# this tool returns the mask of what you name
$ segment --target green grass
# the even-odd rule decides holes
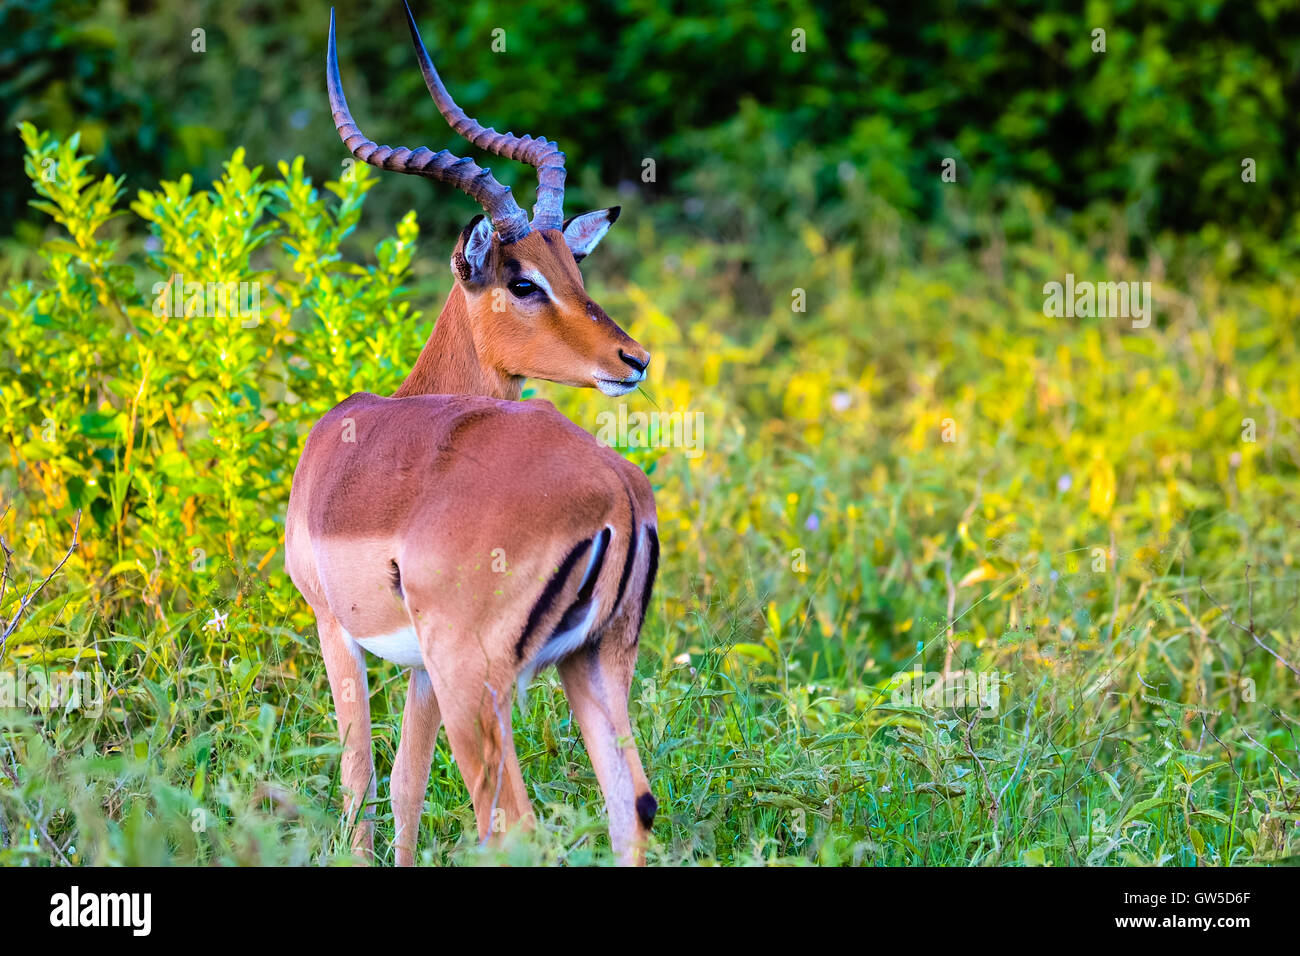
[[[983,667],[1007,667],[1013,680],[996,717],[979,718],[977,707],[946,710],[896,707],[860,673],[892,671],[899,662],[875,663],[869,641],[835,648],[809,620],[777,635],[761,625],[756,606],[715,595],[660,599],[647,627],[633,718],[661,810],[651,862],[941,864],[1152,864],[1243,863],[1280,859],[1294,853],[1296,780],[1282,755],[1293,751],[1285,717],[1251,717],[1257,707],[1228,690],[1215,697],[1236,712],[1209,718],[1182,703],[1178,686],[1147,690],[1176,640],[1161,637],[1156,595],[1195,604],[1196,583],[1163,573],[1150,601],[1121,606],[1123,628],[1117,636],[1073,644],[1030,631],[971,656]],[[35,720],[8,742],[3,806],[8,832],[4,863],[302,863],[348,859],[336,813],[338,752],[327,684],[309,638],[268,653],[255,676],[242,674],[238,644],[208,647],[194,636],[195,618],[180,615],[167,626],[120,626],[98,645],[120,661],[104,678],[117,691],[104,720]],[[552,671],[534,682],[516,726],[517,747],[542,823],[538,833],[497,852],[476,849],[469,799],[444,742],[438,750],[420,835],[425,863],[524,862],[590,863],[607,860],[599,791]],[[390,860],[391,818],[385,796],[405,688],[397,668],[377,662],[371,672],[380,801],[380,860]],[[1029,574],[1025,607],[1067,622],[1078,612],[1066,589]],[[929,640],[914,661],[938,668],[945,643],[915,624]],[[737,638],[761,639],[774,658],[751,651],[738,659],[759,662],[733,668]],[[1213,623],[1200,645],[1207,657],[1236,640]],[[172,679],[156,684],[146,673],[148,660],[161,661]],[[670,623],[663,611],[680,601],[694,610]],[[960,629],[1000,597],[995,594],[957,622]],[[798,595],[799,606],[816,606],[816,582]],[[687,575],[676,568],[661,584],[662,594]],[[670,662],[685,647],[691,648],[691,665]]]

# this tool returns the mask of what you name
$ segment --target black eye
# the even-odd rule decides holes
[[[507,287],[514,296],[521,298],[526,297],[539,290],[537,285],[530,281],[523,279],[517,279],[508,283]]]

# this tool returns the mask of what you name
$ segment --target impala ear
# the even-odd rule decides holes
[[[486,260],[491,247],[493,227],[491,222],[481,214],[474,217],[462,231],[451,260],[452,273],[464,283],[477,283],[482,281]]]
[[[619,216],[622,207],[616,206],[610,208],[586,213],[571,217],[564,222],[562,229],[563,236],[576,261],[580,261],[591,253]]]

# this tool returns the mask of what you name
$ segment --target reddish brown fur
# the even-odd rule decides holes
[[[578,387],[593,387],[592,370],[601,370],[608,379],[623,379],[630,369],[619,353],[621,349],[644,363],[651,356],[604,313],[587,295],[581,274],[560,232],[533,232],[517,242],[503,245],[494,240],[486,263],[484,281],[470,285],[458,276],[432,334],[409,377],[393,397],[434,393],[477,394],[517,400],[525,378],[538,378]],[[519,304],[503,288],[505,264],[511,260],[543,274],[550,282],[556,298],[522,320]],[[493,290],[508,307],[503,312],[493,311]],[[463,236],[455,252],[460,255],[464,244]]]

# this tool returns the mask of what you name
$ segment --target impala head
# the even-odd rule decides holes
[[[628,335],[588,295],[576,263],[590,251],[618,217],[618,207],[573,217],[559,229],[533,229],[516,241],[503,243],[487,217],[477,216],[464,229],[451,259],[452,273],[465,296],[480,362],[509,376],[537,378],[578,387],[596,387],[611,397],[632,391],[644,377],[650,355]]]
[[[533,377],[579,387],[595,387],[611,397],[629,392],[644,378],[650,356],[588,296],[577,264],[593,250],[618,217],[618,206],[563,219],[564,155],[554,142],[526,135],[502,134],[469,118],[448,94],[421,39],[408,4],[406,14],[421,71],[434,102],[453,129],[475,146],[500,156],[528,163],[538,170],[538,187],[531,221],[515,201],[509,189],[469,158],[458,158],[446,150],[381,146],[364,137],[352,119],[338,73],[333,10],[330,21],[327,80],[331,109],[340,136],[355,157],[380,168],[417,175],[452,184],[478,201],[485,211],[464,228],[451,258],[452,275],[464,298],[480,364],[512,378]]]

